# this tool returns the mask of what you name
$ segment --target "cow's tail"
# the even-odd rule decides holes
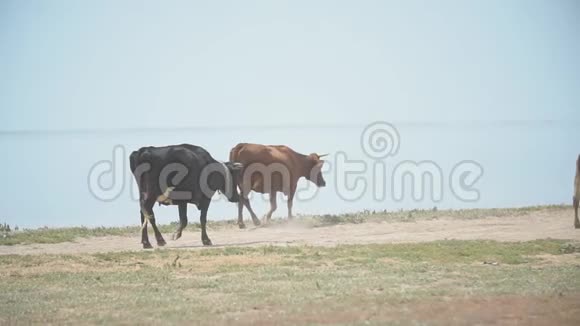
[[[576,176],[580,177],[580,153],[577,159],[576,174]]]
[[[236,162],[240,163],[242,162],[238,162],[239,158],[239,153],[245,144],[246,143],[239,143],[234,147],[230,150],[229,159],[230,162]],[[245,170],[245,166],[239,171],[237,179],[235,181],[240,189],[240,190],[243,195],[242,187],[242,183],[243,177]]]
[[[149,196],[152,196],[152,186],[154,186],[150,184],[150,168],[140,174],[138,182],[139,189],[140,195],[140,200],[141,212],[144,218],[143,220],[142,229],[147,228],[147,226],[150,222],[151,217],[148,211],[144,207],[145,201],[149,200]],[[147,163],[152,164],[152,154],[147,150],[142,151],[137,159],[139,164]]]
[[[132,173],[134,173],[136,169],[138,162],[139,152],[137,151],[133,151],[130,155],[129,157],[130,169]]]
[[[141,193],[141,198],[145,200],[150,196],[152,191],[149,179],[150,170],[152,163],[151,161],[152,157],[151,153],[147,150],[140,153],[139,160],[139,164],[149,164],[149,168],[142,172],[139,177],[139,189]]]
[[[244,145],[243,143],[240,143],[238,144],[230,150],[229,159],[230,162],[234,162],[238,159],[238,155],[240,150]]]
[[[149,171],[142,173],[141,177],[139,189],[140,195],[140,208],[143,218],[142,230],[146,228],[149,222],[151,217],[149,213],[145,208],[145,203],[151,195],[148,174],[149,176]]]

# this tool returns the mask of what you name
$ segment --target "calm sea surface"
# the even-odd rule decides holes
[[[360,140],[364,127],[310,127],[186,129],[176,131],[158,130],[96,132],[38,133],[0,133],[1,158],[0,163],[0,221],[25,227],[82,225],[91,226],[135,225],[139,223],[139,209],[132,193],[134,182],[130,173],[127,158],[131,151],[143,146],[188,143],[204,146],[217,160],[227,160],[230,148],[241,141],[270,144],[285,144],[302,153],[330,153],[325,174],[327,186],[313,195],[311,187],[302,193],[303,198],[294,204],[295,214],[352,212],[365,209],[376,210],[390,210],[437,207],[442,208],[506,207],[530,205],[571,203],[575,160],[580,151],[580,129],[573,123],[554,123],[454,124],[445,125],[413,124],[396,125],[398,136],[398,152],[383,159],[376,159],[365,152]],[[422,187],[424,198],[413,198],[411,183],[402,189],[393,189],[393,184],[403,184],[394,171],[416,163],[437,172],[435,199],[428,177]],[[456,165],[465,161],[473,162],[463,167],[480,167],[484,173],[467,191],[479,191],[479,199],[467,202],[455,195],[451,178]],[[217,195],[209,210],[209,220],[230,219],[237,217],[237,207]],[[155,206],[156,217],[161,224],[178,220],[177,208]],[[111,168],[99,180],[102,188],[91,188],[89,174],[96,164],[96,173]],[[267,210],[267,199],[254,195],[252,204],[260,216]],[[286,202],[280,199],[276,216],[286,216]],[[199,212],[191,205],[188,214],[191,221],[198,221]],[[308,183],[303,179],[300,184],[303,188]],[[119,146],[116,158],[113,149]],[[469,183],[469,172],[464,182]]]

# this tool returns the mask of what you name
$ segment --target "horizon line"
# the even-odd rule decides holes
[[[389,123],[395,126],[422,126],[426,127],[449,126],[467,127],[482,126],[525,126],[563,124],[568,124],[573,125],[580,122],[575,120],[545,119],[526,120],[504,119],[499,119],[495,120],[452,120],[448,121],[408,120],[391,121],[385,120],[376,120],[366,123],[348,123],[326,124],[282,124],[260,125],[243,125],[237,126],[229,125],[219,126],[215,125],[195,126],[179,126],[171,127],[167,126],[155,127],[140,126],[136,127],[100,128],[82,128],[60,129],[22,129],[0,130],[0,136],[37,135],[55,135],[80,134],[126,133],[156,132],[203,131],[211,131],[231,129],[309,129],[319,128],[321,129],[344,128],[363,128],[368,125],[375,122],[381,121]]]

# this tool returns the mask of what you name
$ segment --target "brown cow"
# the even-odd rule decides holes
[[[576,229],[580,228],[580,221],[578,217],[578,210],[580,198],[580,154],[577,159],[576,169],[576,173],[574,185],[574,193],[573,202],[575,213],[575,219],[574,224]]]
[[[240,200],[238,204],[238,223],[240,228],[244,228],[243,215],[243,205],[247,208],[255,225],[260,225],[260,221],[251,208],[248,196],[252,190],[261,193],[266,193],[270,195],[271,208],[265,216],[263,221],[268,222],[277,207],[276,198],[277,192],[283,192],[288,198],[288,218],[292,219],[292,206],[298,180],[303,177],[321,187],[326,186],[321,171],[324,161],[319,158],[326,156],[313,153],[309,155],[300,154],[285,145],[267,145],[240,143],[230,150],[230,160],[244,164],[244,168],[238,180],[241,193]]]

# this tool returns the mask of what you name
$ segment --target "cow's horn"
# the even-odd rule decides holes
[[[322,154],[318,155],[320,159],[321,158],[329,155],[329,153],[325,153],[327,154]]]

